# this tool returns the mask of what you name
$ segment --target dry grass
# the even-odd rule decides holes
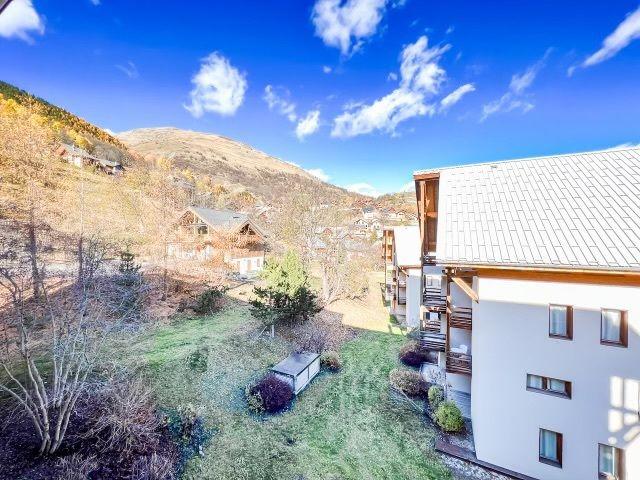
[[[397,354],[405,340],[403,336],[377,332],[365,332],[343,343],[340,352],[344,367],[337,373],[322,373],[294,402],[292,409],[281,414],[264,418],[249,414],[244,396],[245,386],[286,355],[292,346],[280,338],[254,340],[258,324],[250,317],[246,306],[234,305],[212,316],[180,320],[143,336],[136,343],[127,345],[126,358],[143,358],[157,399],[163,407],[172,408],[187,404],[195,405],[216,433],[204,452],[204,457],[190,460],[184,477],[190,479],[245,479],[249,480],[328,479],[448,479],[449,475],[429,446],[434,434],[420,415],[391,401],[388,394],[388,377],[390,370],[398,366]],[[208,369],[203,373],[191,371],[186,360],[191,351],[204,346],[208,348]]]

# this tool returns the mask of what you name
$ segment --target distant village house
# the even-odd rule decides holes
[[[243,275],[256,273],[263,269],[266,244],[266,235],[246,214],[227,210],[218,210],[196,207],[189,207],[177,220],[176,236],[168,247],[169,255],[182,260],[195,260],[204,261],[220,259],[234,271]]]
[[[66,144],[62,143],[59,147],[56,152],[61,158],[70,164],[80,168],[87,166],[92,166],[107,174],[121,174],[124,170],[123,165],[119,162],[97,157],[80,148],[70,144]]]

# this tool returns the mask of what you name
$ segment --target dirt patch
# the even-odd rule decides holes
[[[39,440],[30,419],[20,411],[5,409],[0,410],[0,466],[0,480],[23,478],[31,480],[68,478],[68,474],[62,464],[65,460],[73,462],[73,459],[91,459],[93,464],[88,479],[107,479],[119,480],[129,479],[135,464],[152,456],[165,458],[173,464],[177,457],[176,446],[166,425],[161,425],[155,433],[153,443],[127,457],[115,454],[105,454],[99,451],[97,446],[100,442],[95,438],[85,436],[90,428],[100,397],[87,396],[80,401],[76,410],[70,419],[69,429],[61,447],[54,456],[38,457]]]

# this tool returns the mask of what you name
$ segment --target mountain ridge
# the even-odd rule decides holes
[[[217,134],[185,130],[174,127],[146,127],[118,133],[117,138],[131,151],[148,160],[156,160],[162,158],[170,160],[175,168],[197,178],[206,176],[211,183],[220,184],[229,189],[244,189],[263,198],[266,203],[271,203],[291,189],[293,183],[303,188],[318,189],[330,199],[343,203],[351,203],[365,200],[363,196],[326,182],[311,174],[299,166],[268,154],[248,144]]]

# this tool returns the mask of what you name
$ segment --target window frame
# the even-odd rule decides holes
[[[602,443],[598,443],[597,467],[598,473],[598,478],[601,480],[624,480],[624,449],[619,448],[612,445]],[[614,476],[604,473],[600,471],[600,446],[610,447],[614,449],[615,456],[615,460],[617,464],[618,475]]]
[[[600,329],[600,345],[613,346],[623,348],[627,348],[628,344],[628,324],[627,311],[613,308],[601,308]],[[604,329],[604,312],[616,312],[620,313],[620,340],[618,341],[605,340],[603,337]]]
[[[548,311],[548,334],[550,338],[566,340],[573,340],[573,306],[569,305],[559,304],[549,304]],[[552,307],[562,307],[566,308],[566,317],[567,331],[566,335],[560,335],[551,333],[551,315]]]
[[[549,377],[541,375],[528,373],[526,375],[526,390],[531,392],[540,393],[557,397],[561,398],[570,399],[572,398],[572,382],[553,377]],[[549,389],[550,380],[555,380],[559,381],[564,382],[565,388],[565,392],[561,392]],[[529,386],[529,377],[532,376],[542,378],[543,388],[538,388]]]
[[[539,462],[542,463],[559,468],[562,468],[562,464],[563,458],[562,459],[563,447],[563,437],[562,433],[557,432],[543,428],[539,428],[539,440],[538,444],[539,448]],[[557,460],[550,459],[542,456],[541,454],[540,447],[543,431],[552,433],[556,435],[556,454]]]

